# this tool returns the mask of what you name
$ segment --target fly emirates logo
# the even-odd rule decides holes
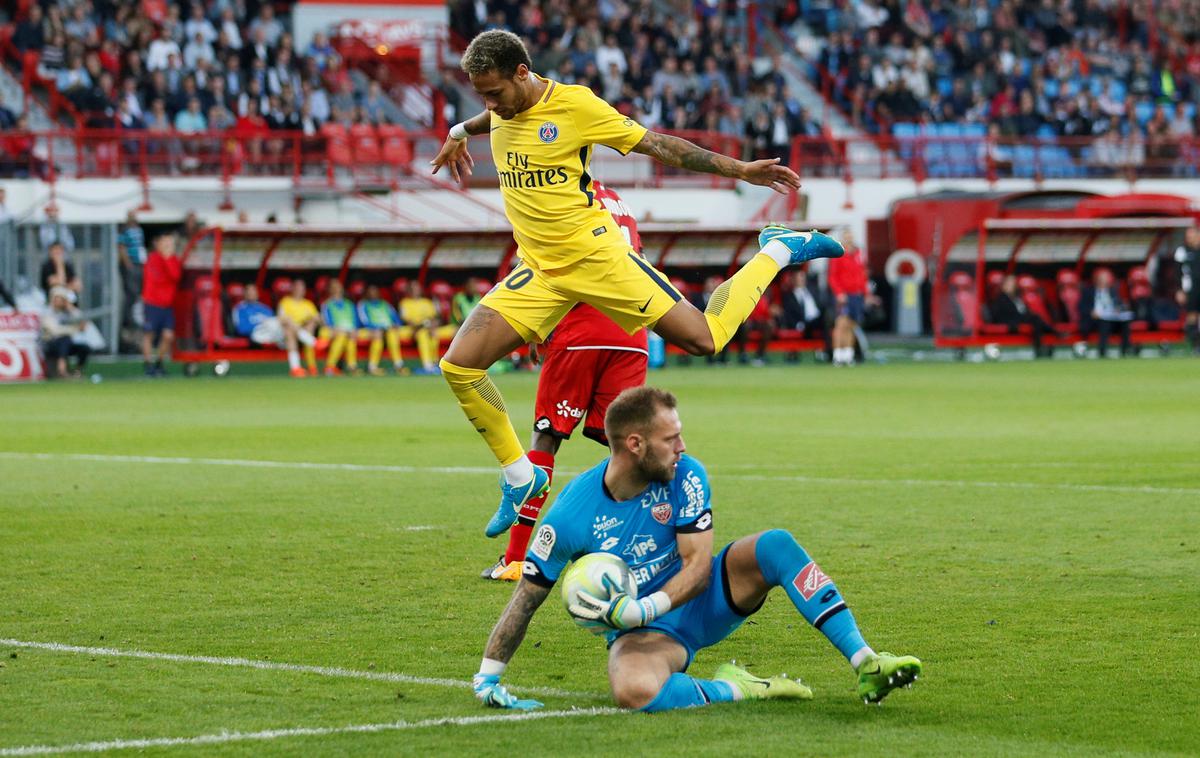
[[[505,165],[508,169],[498,169],[499,185],[506,188],[536,188],[559,185],[569,181],[569,177],[564,167],[551,168],[530,168],[530,156],[516,151],[510,151],[505,153]]]

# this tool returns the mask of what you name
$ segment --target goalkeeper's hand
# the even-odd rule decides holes
[[[476,697],[487,706],[497,708],[527,711],[543,707],[543,703],[530,699],[520,699],[508,692],[504,686],[500,684],[499,675],[488,675],[478,672],[473,679],[473,686]]]
[[[576,602],[569,605],[569,612],[576,617],[592,621],[598,621],[619,630],[624,630],[645,626],[670,609],[670,601],[666,593],[660,591],[640,599],[635,599],[623,592],[617,593],[607,600],[603,600],[581,590],[577,593]]]

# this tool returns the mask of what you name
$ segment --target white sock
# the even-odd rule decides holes
[[[762,248],[760,252],[769,256],[782,268],[789,266],[792,253],[783,243],[777,240],[771,240]]]
[[[511,486],[517,486],[529,483],[534,477],[533,465],[525,454],[521,456],[522,457],[513,463],[503,467],[503,472],[506,482]]]
[[[312,333],[305,329],[300,329],[297,333],[297,337],[300,342],[306,345],[314,345],[316,340]]]
[[[851,656],[850,661],[851,666],[857,671],[860,664],[868,657],[874,655],[874,651],[869,646],[865,646],[857,651]]]
[[[288,350],[287,353],[289,368],[294,370],[300,368],[300,358],[298,350]]]

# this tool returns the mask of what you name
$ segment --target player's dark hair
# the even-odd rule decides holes
[[[623,390],[610,405],[605,415],[605,432],[611,445],[622,440],[630,433],[648,431],[654,419],[662,408],[673,409],[677,407],[677,399],[671,392],[650,386],[641,386]]]
[[[521,39],[511,32],[497,29],[480,33],[470,43],[461,60],[461,68],[469,75],[478,75],[493,71],[497,72],[501,77],[510,78],[514,76],[519,65],[523,64],[532,70],[532,62],[528,51]]]

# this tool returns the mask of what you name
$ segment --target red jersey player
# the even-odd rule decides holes
[[[648,361],[648,333],[643,329],[631,336],[592,306],[580,303],[560,322],[541,348],[542,364],[535,406],[535,421],[529,457],[532,463],[545,469],[552,477],[554,457],[562,441],[569,438],[579,423],[583,422],[583,435],[607,446],[604,430],[604,419],[608,406],[623,389],[645,384]],[[513,582],[520,578],[525,554],[539,513],[549,493],[530,500],[520,510],[517,522],[510,530],[507,550],[492,567],[481,574],[482,578]],[[596,182],[594,198],[604,204],[627,237],[632,248],[640,254],[642,247],[635,220],[616,192]]]

